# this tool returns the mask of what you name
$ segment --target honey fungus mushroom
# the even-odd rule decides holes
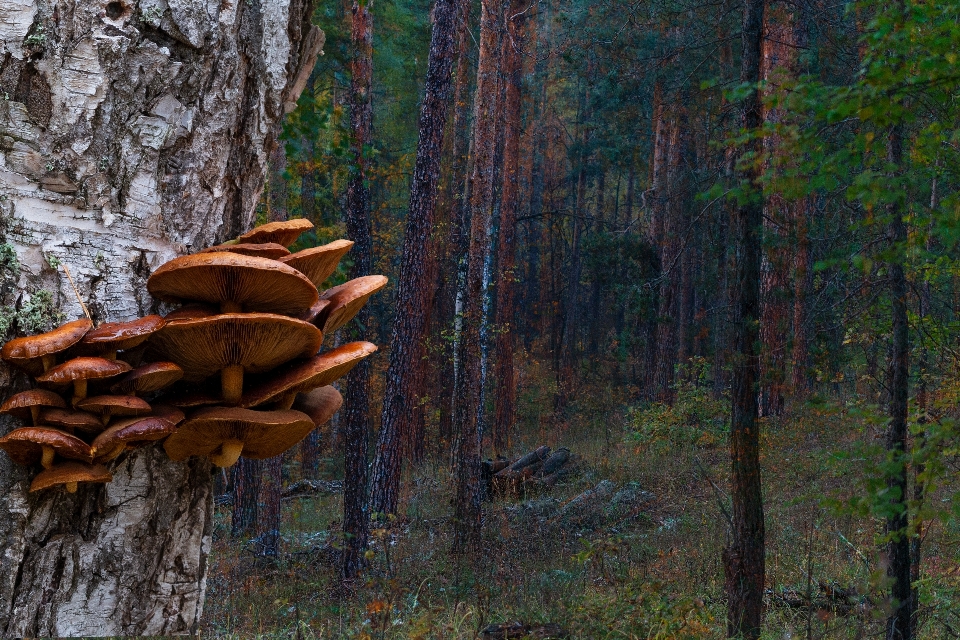
[[[215,252],[182,256],[163,265],[152,274],[147,283],[148,292],[156,299],[169,302],[194,301],[219,304],[221,313],[234,313],[244,311],[273,313],[296,316],[310,308],[318,299],[317,289],[308,278],[293,268],[274,260],[226,252]]]
[[[0,446],[15,463],[25,466],[32,466],[39,463],[45,468],[52,468],[55,457],[91,462],[93,455],[90,446],[77,437],[54,428],[44,427],[24,427],[12,431],[0,439]]]
[[[126,395],[102,395],[87,398],[77,403],[77,408],[100,416],[102,424],[107,426],[112,416],[139,416],[147,414],[151,411],[150,405],[142,399],[134,396]]]
[[[292,220],[273,222],[259,226],[235,239],[237,244],[256,244],[275,243],[287,247],[293,244],[301,234],[314,228],[313,223],[305,219],[292,219]]]
[[[350,249],[354,245],[353,241],[341,239],[322,246],[310,248],[279,258],[279,261],[296,269],[302,273],[313,282],[315,286],[319,289],[330,275],[335,271],[341,259]]]
[[[56,366],[37,378],[38,382],[56,385],[64,385],[72,383],[74,387],[73,402],[75,404],[87,396],[87,381],[110,378],[131,370],[131,366],[125,362],[97,357],[78,357]]]
[[[114,423],[96,438],[91,445],[92,454],[95,462],[101,463],[109,462],[117,457],[127,449],[164,439],[176,431],[178,420],[161,416],[147,416],[123,419]]]
[[[231,245],[227,244],[218,245],[202,250],[198,253],[228,252],[233,253],[276,260],[290,255],[290,251],[283,245],[271,242],[258,244],[251,243],[235,244]]]
[[[67,404],[59,394],[43,389],[31,389],[16,394],[8,399],[0,408],[0,414],[9,414],[28,422],[37,427],[40,414],[42,408],[52,408],[67,409]]]
[[[0,350],[0,358],[18,367],[34,377],[51,369],[56,363],[56,356],[79,342],[92,327],[91,321],[85,318],[67,323],[49,332],[37,335],[18,338],[8,341]]]
[[[302,412],[309,416],[317,428],[328,422],[343,404],[343,399],[340,393],[332,386],[323,386],[298,395],[294,404],[294,409]]]
[[[179,366],[171,362],[153,362],[133,369],[117,382],[110,387],[110,391],[115,394],[142,395],[161,390],[175,383],[183,377],[184,372]]]
[[[324,292],[321,298],[329,300],[331,304],[320,314],[315,322],[326,334],[330,334],[349,322],[360,310],[371,296],[383,288],[387,283],[387,277],[380,275],[371,275],[354,279]]]
[[[160,315],[149,315],[144,317],[125,322],[113,322],[103,324],[85,334],[76,347],[77,352],[86,355],[97,355],[109,360],[116,360],[117,351],[123,351],[135,348],[144,342],[156,331],[163,327],[166,321]]]
[[[313,355],[319,349],[323,336],[315,326],[296,319],[274,314],[224,314],[206,318],[169,322],[152,340],[153,348],[184,369],[186,380],[199,381],[220,372],[223,401],[233,405],[242,398],[244,374],[264,372],[292,359]]]
[[[56,486],[63,485],[68,493],[76,493],[79,483],[109,483],[112,479],[112,474],[102,465],[70,461],[60,463],[40,473],[33,479],[29,491],[34,492]]]
[[[270,411],[260,411],[231,407],[208,407],[199,410],[180,426],[163,444],[169,457],[176,462],[192,456],[207,456],[218,467],[230,467],[242,456],[254,459],[266,459],[280,454],[292,447],[305,437],[315,426],[310,417],[301,412],[292,410]]]
[[[55,408],[45,408],[40,412],[39,423],[44,426],[53,426],[67,431],[71,433],[78,431],[84,434],[98,434],[104,429],[104,424],[98,416],[85,411]]]
[[[326,386],[345,375],[362,360],[377,350],[376,346],[369,342],[361,341],[347,344],[330,351],[315,356],[304,362],[296,363],[279,370],[272,371],[266,381],[253,387],[244,394],[238,406],[248,408],[274,402],[276,409],[290,409],[298,393]]]

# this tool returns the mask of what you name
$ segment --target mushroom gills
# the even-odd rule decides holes
[[[221,467],[231,467],[236,463],[240,456],[244,445],[242,441],[231,439],[222,443],[219,454],[210,455],[210,458],[214,465]]]

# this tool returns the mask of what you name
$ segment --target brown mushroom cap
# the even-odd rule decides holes
[[[112,416],[139,416],[147,414],[151,411],[150,405],[145,401],[135,396],[125,395],[101,395],[84,399],[76,404],[76,408],[100,415],[105,425]]]
[[[124,377],[110,387],[111,392],[117,394],[146,394],[165,388],[183,377],[183,370],[173,362],[153,362],[136,368],[127,373]]]
[[[195,319],[219,314],[219,308],[212,305],[197,303],[190,303],[170,312],[163,318],[168,322],[176,320]]]
[[[197,411],[173,434],[163,444],[170,459],[177,461],[196,455],[217,457],[217,452],[227,453],[224,444],[242,444],[242,456],[254,459],[265,459],[282,453],[304,438],[315,426],[307,415],[298,411],[257,411],[239,408],[209,407]],[[221,466],[229,466],[235,462],[235,457],[231,463]]]
[[[264,244],[262,243],[276,243],[286,247],[294,243],[302,233],[314,228],[313,223],[305,219],[294,219],[290,220],[268,223],[257,227],[237,238],[238,244],[249,243]]]
[[[346,344],[327,352],[312,357],[304,362],[297,363],[280,370],[272,371],[266,381],[249,389],[243,396],[238,406],[248,408],[288,398],[287,409],[297,393],[320,387],[327,386],[347,373],[362,360],[377,350],[376,346],[369,342],[360,341]]]
[[[220,404],[222,401],[221,395],[201,390],[191,390],[167,393],[156,399],[156,402],[161,403],[182,409],[193,408]]]
[[[290,315],[299,315],[311,307],[318,299],[317,289],[308,278],[295,269],[274,260],[224,252],[183,256],[166,263],[153,273],[147,283],[148,290],[154,298],[171,302],[189,300],[221,304],[221,311],[238,311],[269,312]]]
[[[4,449],[12,460],[20,465],[29,466],[35,465],[41,462],[44,447],[50,447],[59,457],[76,460],[92,461],[92,452],[90,446],[75,436],[53,428],[43,427],[26,427],[14,430],[0,439],[0,448]]]
[[[166,421],[171,423],[175,426],[180,424],[185,418],[185,414],[178,407],[162,404],[154,404],[151,414],[152,416]]]
[[[279,258],[279,261],[296,269],[308,277],[319,289],[327,278],[334,272],[341,259],[350,249],[354,245],[353,241],[341,239],[322,246],[307,249]]]
[[[0,406],[0,414],[9,414],[24,420],[34,420],[34,413],[38,413],[40,408],[49,407],[67,409],[67,404],[59,394],[43,389],[32,389],[15,394]]]
[[[59,485],[66,485],[67,491],[71,493],[75,492],[77,483],[106,483],[112,481],[112,474],[102,465],[94,465],[71,461],[61,463],[40,473],[33,479],[29,491],[33,492]]]
[[[77,357],[52,368],[44,374],[37,377],[37,381],[54,385],[63,385],[80,380],[102,379],[112,377],[131,370],[131,366],[127,363],[122,361],[114,361],[98,357]]]
[[[228,252],[276,260],[290,255],[290,251],[283,245],[273,242],[261,243],[225,244],[213,246],[196,253]]]
[[[316,325],[317,319],[324,315],[324,310],[331,304],[330,300],[319,299],[312,307],[297,318],[299,319]]]
[[[47,408],[40,411],[38,422],[42,425],[47,425],[67,430],[71,432],[78,431],[89,434],[99,433],[105,428],[99,416],[83,411],[74,411],[57,408]]]
[[[322,294],[321,298],[330,300],[331,304],[322,312],[315,322],[328,334],[332,333],[350,321],[360,310],[372,295],[386,286],[388,279],[383,275],[372,275],[354,279],[336,287],[329,289]],[[320,325],[321,317],[324,322]]]
[[[176,431],[176,423],[161,417],[153,416],[122,419],[113,424],[96,438],[91,445],[91,449],[95,462],[104,462],[120,454],[124,448],[163,439]]]
[[[163,327],[166,320],[158,315],[150,315],[127,322],[121,322],[105,323],[87,333],[78,344],[78,350],[83,353],[111,353],[134,348],[148,339],[151,334]]]
[[[52,366],[56,354],[66,350],[81,340],[92,327],[91,321],[85,318],[67,323],[52,331],[34,336],[21,337],[9,341],[0,350],[0,358],[22,369],[31,375],[36,376]]]
[[[299,394],[293,408],[308,415],[317,427],[327,423],[343,404],[343,399],[340,393],[332,386],[324,386]]]

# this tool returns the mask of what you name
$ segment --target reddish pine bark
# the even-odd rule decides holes
[[[275,557],[279,555],[281,513],[282,469],[284,456],[280,455],[263,461],[262,466],[264,470],[261,485],[261,493],[257,531],[259,546],[258,553],[264,556]]]
[[[812,387],[811,381],[809,347],[810,343],[809,330],[810,315],[809,305],[813,282],[811,243],[809,232],[811,209],[809,201],[805,199],[794,205],[796,230],[796,249],[794,259],[794,293],[792,361],[791,378],[793,395],[800,400],[806,398]]]
[[[462,0],[436,0],[424,99],[421,107],[417,155],[412,184],[397,292],[397,309],[390,349],[390,362],[387,374],[381,425],[376,448],[371,485],[371,510],[381,514],[397,512],[402,458],[402,440],[411,427],[413,415],[423,394],[425,341],[430,301],[428,291],[433,281],[431,268],[426,263],[437,258],[427,251],[433,225],[443,139],[449,100],[456,27]]]
[[[759,457],[758,407],[757,403],[758,357],[756,350],[758,335],[762,217],[762,199],[755,193],[753,198],[740,202],[734,220],[738,249],[733,299],[735,355],[733,365],[730,448],[731,456],[732,540],[723,553],[728,613],[728,636],[754,640],[759,637],[763,614],[763,595],[765,584],[765,555],[764,518]],[[763,17],[766,0],[747,0],[744,9],[742,36],[741,83],[755,86],[759,82]],[[759,92],[755,89],[741,105],[741,129],[756,130],[761,124],[762,114]],[[758,189],[759,167],[749,166],[739,177]],[[747,144],[746,152],[759,153],[759,144],[755,141]]]
[[[240,537],[252,533],[255,529],[258,518],[259,510],[258,506],[261,484],[263,465],[262,461],[240,458],[233,471],[233,495],[231,533],[232,537]]]
[[[351,149],[355,163],[347,191],[346,218],[347,236],[356,243],[351,252],[354,262],[349,275],[353,278],[371,274],[372,264],[371,210],[366,158],[363,151],[371,141],[372,113],[371,93],[372,81],[372,0],[354,0],[352,7],[351,40],[352,44],[350,109]],[[343,425],[345,458],[344,503],[344,535],[341,574],[345,581],[354,579],[364,565],[364,551],[367,545],[368,527],[367,480],[369,421],[369,394],[370,369],[369,360],[364,360],[345,377],[346,392]],[[365,307],[357,315],[355,320],[342,329],[352,340],[365,339],[369,332],[369,310]]]

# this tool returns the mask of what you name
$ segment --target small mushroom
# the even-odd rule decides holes
[[[96,354],[108,360],[116,360],[117,351],[122,351],[135,348],[147,340],[151,335],[165,324],[166,320],[158,315],[149,315],[127,322],[116,322],[103,324],[89,332],[82,338],[77,346],[77,352],[84,355]]]
[[[90,412],[99,415],[103,425],[108,425],[112,416],[141,416],[150,413],[151,407],[147,402],[135,396],[125,395],[101,395],[87,398],[77,403],[76,407],[81,410]]]
[[[343,404],[343,398],[334,386],[324,386],[299,394],[294,404],[294,409],[302,412],[308,415],[317,428],[327,423]]]
[[[49,407],[66,409],[67,405],[60,395],[44,389],[32,389],[15,394],[0,407],[0,414],[9,414],[26,421],[30,421],[35,426],[39,425],[38,420],[41,408]]]
[[[315,427],[308,415],[298,411],[257,411],[239,408],[207,407],[196,412],[173,434],[163,444],[169,457],[176,462],[192,456],[208,456],[215,465],[221,467],[231,467],[240,456],[255,459],[265,459],[282,453],[303,439]]]
[[[191,303],[183,306],[175,310],[168,313],[164,318],[167,322],[177,320],[194,319],[203,317],[207,317],[219,314],[219,307],[211,305],[198,303]]]
[[[278,259],[279,261],[296,269],[306,276],[320,289],[326,280],[336,269],[341,259],[350,249],[354,245],[354,241],[344,240],[337,240],[322,246],[306,249]]]
[[[46,408],[40,411],[38,420],[41,425],[57,427],[72,433],[76,431],[86,434],[97,434],[103,430],[104,425],[98,416],[84,411],[73,411],[68,409],[52,408]]]
[[[14,430],[0,439],[0,448],[4,449],[12,460],[20,465],[29,466],[39,463],[45,468],[51,468],[55,457],[91,462],[93,456],[90,446],[75,436],[53,428],[43,427],[26,427]]]
[[[347,344],[327,352],[312,357],[304,362],[293,364],[284,369],[271,371],[266,381],[249,389],[240,400],[238,407],[249,408],[272,402],[276,403],[274,409],[290,409],[298,393],[321,387],[327,386],[347,373],[362,360],[378,349],[373,343],[360,341]]]
[[[326,290],[320,297],[328,300],[332,303],[319,315],[315,322],[326,334],[330,334],[349,322],[360,310],[371,296],[383,288],[387,283],[387,278],[381,275],[372,275],[354,279],[336,287]]]
[[[318,318],[322,316],[325,309],[331,304],[330,300],[320,299],[312,306],[308,310],[299,316],[298,319],[308,322],[316,326]]]
[[[112,425],[97,437],[90,446],[96,463],[106,463],[118,457],[124,450],[163,439],[176,431],[176,423],[161,416],[148,416],[123,419]]]
[[[110,387],[111,392],[116,394],[141,395],[161,390],[171,385],[183,377],[183,370],[173,362],[153,362],[133,369],[117,382]]]
[[[183,256],[166,263],[151,275],[147,283],[148,292],[156,299],[171,302],[187,300],[219,304],[221,312],[228,313],[244,311],[277,313],[296,316],[310,308],[318,299],[317,289],[309,279],[294,268],[273,260],[225,252],[216,252]]]
[[[241,399],[245,372],[256,373],[267,371],[284,362],[316,353],[322,341],[322,333],[313,325],[280,314],[224,314],[207,318],[171,322],[152,339],[153,348],[184,369],[186,380],[201,380],[219,372],[221,376],[221,387],[224,403],[235,404]]]
[[[29,491],[33,492],[56,486],[63,485],[68,493],[76,493],[79,483],[106,483],[112,481],[112,475],[106,468],[99,464],[95,465],[72,461],[70,462],[63,462],[38,474],[32,481]]]
[[[125,362],[96,357],[78,357],[54,367],[41,376],[37,377],[38,382],[55,385],[74,384],[73,405],[86,397],[88,380],[105,379],[130,371],[131,366]]]
[[[234,244],[226,244],[218,245],[199,251],[199,253],[228,252],[276,260],[290,255],[290,251],[285,246],[271,242],[255,244],[254,243]]]
[[[253,244],[275,243],[288,247],[294,243],[301,234],[314,228],[313,224],[307,219],[292,219],[292,220],[273,222],[259,226],[235,239],[238,244],[248,243]]]
[[[85,318],[67,323],[52,331],[43,334],[18,338],[8,341],[0,350],[0,358],[22,369],[31,375],[36,376],[47,371],[56,364],[56,356],[80,341],[92,327],[91,321]]]

